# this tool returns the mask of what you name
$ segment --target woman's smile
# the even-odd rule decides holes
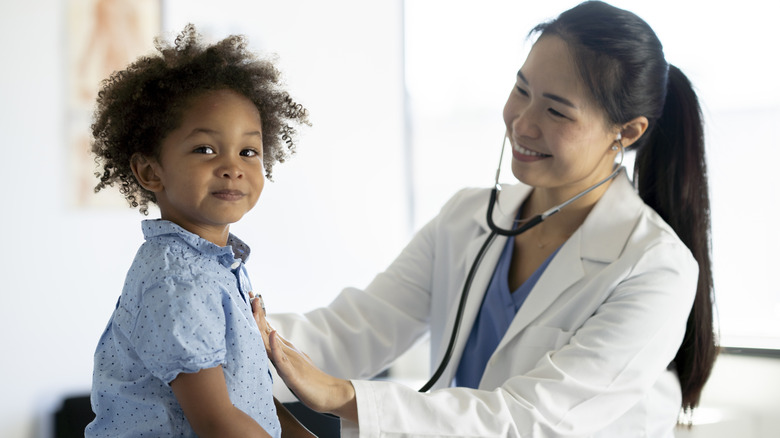
[[[546,154],[541,153],[527,148],[522,146],[515,142],[512,142],[512,146],[513,156],[516,160],[527,162],[532,161],[537,161],[546,158],[552,157],[552,155]]]

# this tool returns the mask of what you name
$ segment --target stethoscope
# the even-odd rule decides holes
[[[450,361],[454,348],[466,303],[474,277],[485,254],[497,235],[508,236],[517,236],[527,231],[558,212],[563,208],[579,199],[588,193],[616,177],[621,172],[624,155],[624,149],[621,141],[622,137],[619,132],[615,140],[619,144],[620,158],[610,175],[560,204],[555,206],[544,212],[528,219],[516,221],[523,224],[518,227],[511,229],[502,229],[493,222],[493,211],[501,189],[499,178],[507,138],[506,134],[502,143],[501,154],[495,177],[495,183],[490,193],[486,219],[491,232],[485,240],[471,265],[463,287],[453,327],[446,351],[438,367],[429,380],[417,391],[426,393],[440,378]]]

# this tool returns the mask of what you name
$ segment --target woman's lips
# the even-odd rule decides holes
[[[516,160],[525,162],[536,161],[551,157],[553,155],[545,154],[532,150],[528,149],[516,143],[512,142],[512,150],[513,156]]]

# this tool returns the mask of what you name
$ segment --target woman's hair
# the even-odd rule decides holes
[[[567,42],[585,86],[604,110],[609,123],[618,126],[640,116],[648,117],[649,126],[645,134],[630,147],[637,150],[634,175],[641,198],[669,224],[691,251],[699,266],[697,293],[688,320],[684,340],[674,360],[681,383],[683,408],[688,411],[698,404],[702,389],[710,374],[718,351],[713,326],[712,276],[710,254],[710,213],[702,120],[699,104],[690,82],[680,70],[666,62],[661,43],[649,25],[635,14],[598,1],[587,1],[563,13],[555,20],[541,24],[532,30],[532,34],[555,35]]]
[[[114,73],[103,81],[97,100],[92,127],[92,152],[96,155],[95,162],[103,169],[95,175],[100,179],[95,191],[117,184],[131,207],[140,207],[141,213],[148,214],[148,202],[157,202],[153,193],[143,188],[136,180],[130,167],[131,157],[136,154],[157,158],[164,138],[180,126],[183,113],[193,99],[210,90],[229,89],[249,98],[259,111],[262,126],[263,160],[266,175],[270,180],[274,163],[283,162],[294,151],[296,130],[292,125],[309,124],[306,110],[294,101],[281,86],[280,73],[270,61],[259,59],[247,50],[244,36],[230,36],[213,45],[204,46],[193,24],[188,24],[171,45],[159,38],[155,40],[156,54],[139,58],[125,69]]]

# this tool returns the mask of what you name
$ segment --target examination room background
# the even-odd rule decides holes
[[[257,208],[232,230],[254,248],[248,265],[255,287],[262,291],[270,311],[304,311],[328,303],[344,286],[363,286],[392,260],[410,238],[459,187],[491,185],[503,133],[501,110],[527,48],[525,33],[535,24],[577,3],[573,1],[484,0],[478,1],[414,0],[289,0],[227,0],[217,3],[204,0],[129,0],[160,4],[160,30],[170,38],[191,21],[212,41],[232,33],[246,33],[252,50],[275,54],[292,95],[310,110],[313,127],[303,130],[296,156],[274,169],[275,182],[267,184]],[[116,190],[97,203],[77,203],[74,192],[85,193],[73,169],[72,127],[90,120],[68,110],[70,41],[89,29],[73,27],[72,11],[92,7],[97,0],[0,0],[0,135],[3,140],[2,207],[0,222],[4,235],[0,268],[0,437],[48,437],[51,415],[64,397],[89,392],[94,347],[121,290],[125,273],[142,239],[139,222],[144,216],[124,206]],[[645,17],[665,44],[668,59],[687,73],[698,88],[706,119],[712,199],[715,284],[725,354],[720,357],[693,428],[677,432],[680,437],[777,437],[780,425],[780,295],[776,277],[780,244],[777,170],[780,148],[775,129],[780,121],[780,91],[776,7],[759,0],[732,3],[686,0],[612,1]],[[426,378],[427,366],[421,344],[390,371],[392,377],[413,382]]]

